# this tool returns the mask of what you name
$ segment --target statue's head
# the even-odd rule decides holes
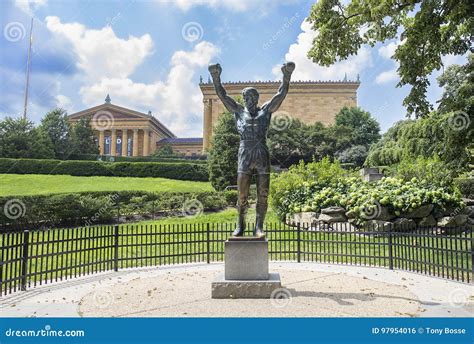
[[[243,89],[242,94],[245,106],[248,109],[253,109],[257,107],[259,98],[259,94],[257,90],[255,88],[251,87],[246,87],[248,88]]]

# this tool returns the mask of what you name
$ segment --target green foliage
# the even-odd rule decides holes
[[[69,156],[69,160],[77,160],[96,161],[119,162],[167,162],[182,163],[203,164],[207,164],[207,161],[202,157],[195,158],[175,157],[177,156],[169,157],[143,156],[138,156],[134,157],[128,156],[121,156],[113,157],[109,155],[91,154],[72,154]]]
[[[213,187],[217,190],[223,190],[228,186],[237,185],[237,165],[239,144],[240,138],[237,129],[235,119],[232,114],[228,112],[224,112],[219,118],[218,122],[214,129],[211,143],[211,147],[208,153],[208,157],[209,179]]]
[[[278,163],[283,166],[288,166],[301,159],[308,161],[314,159],[319,160],[326,156],[333,158],[338,157],[343,153],[344,162],[360,165],[362,159],[361,154],[364,149],[360,147],[350,151],[351,147],[358,146],[364,146],[367,151],[369,146],[380,139],[380,127],[377,121],[367,112],[357,107],[343,107],[336,116],[336,122],[333,126],[326,127],[321,123],[318,122],[310,125],[303,123],[296,119],[292,120],[291,125],[283,130],[278,130],[278,124],[272,125],[268,133],[268,143],[273,162]]]
[[[392,174],[398,178],[402,179],[404,181],[409,181],[415,178],[423,182],[429,182],[435,185],[446,186],[452,185],[456,172],[450,169],[448,165],[436,156],[427,158],[420,156],[415,159],[404,158],[400,163],[392,167]]]
[[[463,197],[467,198],[474,199],[474,174],[472,171],[469,173],[465,173],[456,179],[455,178],[454,183],[462,195]]]
[[[413,113],[418,117],[427,115],[432,107],[426,99],[426,93],[429,82],[428,78],[432,72],[443,67],[441,57],[449,54],[462,55],[470,50],[473,27],[471,2],[467,0],[449,1],[414,0],[402,2],[387,0],[376,1],[368,0],[353,0],[346,4],[339,0],[320,0],[313,6],[308,18],[313,30],[318,32],[308,56],[316,63],[327,66],[356,54],[364,43],[373,46],[379,42],[394,39],[404,42],[397,47],[393,59],[398,62],[400,79],[398,86],[412,85],[410,92],[404,101],[409,114]]]
[[[437,156],[448,165],[450,169],[459,173],[466,169],[470,156],[467,148],[474,140],[473,133],[474,121],[465,120],[466,127],[459,130],[455,126],[460,114],[454,113],[441,114],[434,111],[430,116],[416,120],[408,120],[398,122],[384,134],[383,139],[371,147],[365,165],[369,166],[388,165],[396,164],[405,159],[415,159],[420,156],[427,158]]]
[[[443,209],[449,206],[462,206],[460,194],[451,187],[437,185],[430,180],[419,180],[415,177],[408,181],[397,178],[388,177],[376,182],[370,183],[363,181],[355,172],[343,170],[338,163],[331,163],[327,158],[323,161],[295,166],[273,178],[271,186],[271,204],[274,210],[280,218],[284,219],[286,215],[303,211],[309,211],[318,212],[323,208],[331,206],[342,206],[360,222],[364,221],[363,214],[369,212],[373,207],[386,206],[397,216],[411,211],[424,204],[433,204]]]
[[[358,145],[348,148],[337,155],[337,158],[340,162],[345,163],[352,163],[356,166],[362,166],[364,163],[367,157],[368,153],[366,146],[362,145]]]
[[[43,132],[34,127],[32,122],[22,118],[15,119],[7,117],[0,122],[0,157],[15,158],[54,158],[54,152],[52,143],[49,137]]]
[[[185,204],[190,201],[196,202],[202,211],[223,209],[229,204],[222,193],[212,192],[179,193],[175,192],[152,193],[141,191],[118,191],[114,192],[92,192],[57,194],[48,195],[16,196],[14,201],[23,208],[23,216],[15,220],[9,219],[6,212],[0,212],[0,224],[42,223],[47,226],[70,225],[83,225],[105,223],[109,222],[116,218],[118,214],[129,216],[139,215],[144,216],[154,214],[176,214],[184,216],[193,214],[186,213]],[[0,206],[4,209],[6,203],[11,201],[11,197],[0,197]]]
[[[167,143],[168,144],[165,144],[154,152],[152,155],[152,156],[157,157],[167,157],[176,155],[174,153],[171,145]]]
[[[70,142],[71,146],[69,150],[70,151],[67,158],[72,154],[76,152],[80,154],[99,154],[99,149],[95,141],[94,131],[93,130],[90,123],[92,118],[88,117],[83,117],[70,129],[71,137]]]
[[[55,154],[56,159],[65,159],[71,152],[72,147],[71,142],[71,127],[67,117],[67,114],[65,110],[58,108],[56,108],[47,113],[41,121],[39,129],[48,135],[51,140]]]
[[[181,180],[208,181],[208,176],[207,168],[204,164],[147,162],[133,163],[125,162],[109,163],[94,161],[57,160],[15,159],[0,159],[0,173],[27,174],[62,174],[76,176],[106,176],[129,177],[158,177]]]

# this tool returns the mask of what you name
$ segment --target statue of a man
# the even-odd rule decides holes
[[[257,180],[256,226],[253,235],[260,237],[264,236],[263,226],[267,210],[270,179],[270,159],[266,139],[267,132],[270,124],[271,116],[280,107],[288,92],[291,75],[295,68],[295,64],[291,61],[282,65],[283,79],[278,92],[272,99],[261,106],[258,106],[259,94],[255,88],[247,87],[242,92],[244,107],[228,96],[222,85],[220,77],[223,68],[218,64],[211,64],[208,69],[212,77],[216,93],[228,111],[234,114],[240,138],[240,144],[238,154],[238,189],[239,193],[238,208],[239,216],[236,230],[233,232],[233,236],[242,236],[245,230],[245,221],[248,208],[248,197],[252,174],[256,172]]]

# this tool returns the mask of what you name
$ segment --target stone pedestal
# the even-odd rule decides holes
[[[217,276],[212,283],[212,298],[270,298],[274,290],[281,288],[281,283],[279,273],[269,273],[268,252],[268,242],[265,238],[251,237],[231,237],[225,243],[225,271]]]

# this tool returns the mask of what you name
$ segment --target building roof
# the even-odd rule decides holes
[[[157,142],[159,144],[191,144],[202,145],[203,143],[203,138],[164,138]]]
[[[348,79],[340,80],[328,80],[326,81],[322,80],[309,80],[305,81],[301,80],[291,80],[290,84],[360,84],[360,80],[358,77],[357,80],[346,80]],[[255,84],[259,85],[266,84],[270,85],[275,84],[280,84],[282,80],[253,81],[238,81],[222,82],[223,85],[243,84],[247,85],[248,84]],[[200,82],[200,85],[212,85],[214,84],[210,81],[206,82]]]

